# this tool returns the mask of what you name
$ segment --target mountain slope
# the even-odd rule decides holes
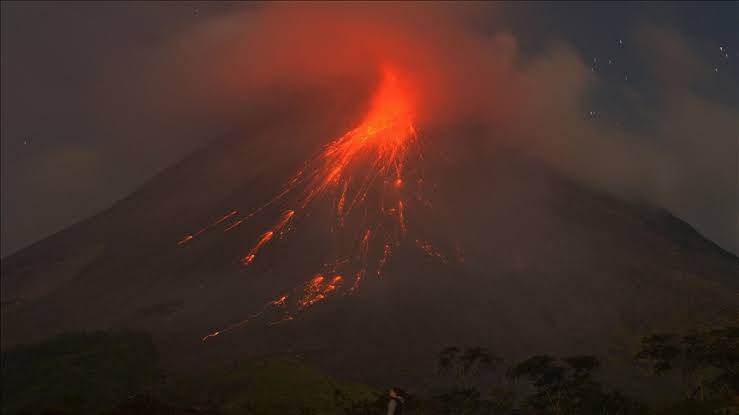
[[[252,130],[248,137],[218,141],[164,172],[112,208],[9,257],[2,261],[2,347],[39,340],[61,331],[123,326],[151,330],[168,366],[180,370],[227,361],[239,356],[298,353],[334,371],[373,381],[421,380],[433,373],[435,354],[446,345],[483,345],[511,360],[537,353],[627,356],[637,336],[653,330],[735,319],[739,310],[739,260],[698,235],[691,227],[662,210],[622,200],[582,187],[514,153],[480,151],[470,142],[439,134],[432,142],[425,179],[432,184],[432,209],[408,215],[408,226],[437,244],[444,258],[427,255],[412,240],[404,241],[387,263],[381,278],[370,275],[357,292],[337,294],[297,315],[293,321],[270,325],[278,316],[267,316],[203,343],[201,337],[260,311],[265,303],[306,282],[331,255],[330,220],[315,214],[294,225],[301,228],[263,252],[252,267],[244,267],[239,261],[263,231],[274,222],[276,212],[264,211],[230,233],[215,227],[185,245],[176,242],[234,209],[247,212],[269,200],[301,162],[340,128],[326,123],[286,123]]]

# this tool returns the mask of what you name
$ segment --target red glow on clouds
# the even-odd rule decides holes
[[[400,245],[408,229],[407,218],[410,204],[423,199],[419,189],[404,185],[408,161],[420,161],[416,122],[417,100],[406,73],[400,73],[393,65],[381,65],[381,80],[364,116],[356,126],[327,144],[315,158],[308,160],[303,168],[294,174],[285,187],[272,199],[251,213],[234,219],[224,230],[230,231],[277,202],[292,203],[294,207],[284,211],[274,225],[263,233],[242,259],[243,265],[250,265],[258,260],[258,254],[275,240],[286,237],[291,231],[295,217],[306,217],[306,212],[321,205],[320,200],[330,199],[341,235],[355,240],[356,245],[353,251],[332,261],[300,288],[293,289],[293,294],[281,296],[265,304],[260,312],[240,322],[205,336],[204,341],[245,324],[262,315],[268,309],[278,310],[281,318],[269,324],[293,320],[295,313],[301,312],[341,292],[354,293],[359,287],[369,268],[373,268],[379,277],[393,253],[393,247]],[[200,231],[197,235],[236,215],[235,211],[220,219],[215,224]],[[343,290],[345,277],[341,275],[350,275],[355,278],[348,290]],[[413,180],[409,183],[421,183],[423,180]],[[187,235],[182,241],[191,240]]]

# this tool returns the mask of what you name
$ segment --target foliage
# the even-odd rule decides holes
[[[317,370],[296,359],[280,358],[250,360],[239,362],[227,369],[215,369],[197,375],[178,379],[161,392],[167,401],[191,407],[212,407],[224,414],[319,414],[333,414],[346,413],[355,414],[374,413],[381,405],[379,391],[365,385],[347,382],[339,382]]]
[[[438,373],[451,376],[455,387],[461,390],[466,389],[471,389],[474,382],[483,371],[495,371],[502,361],[502,358],[494,355],[484,348],[480,347],[472,347],[462,350],[455,346],[450,346],[445,348],[437,355]]]
[[[477,413],[481,405],[480,394],[477,390],[470,388],[454,388],[449,391],[436,396],[431,399],[429,407],[432,413],[443,415],[469,415]]]
[[[642,339],[641,349],[634,358],[657,375],[678,373],[687,389],[687,398],[701,401],[721,399],[739,395],[739,327],[727,327],[691,332],[681,336],[673,334],[655,334]]]
[[[66,333],[35,345],[20,347],[2,354],[3,413],[44,414],[98,414],[113,415],[136,414],[289,414],[373,414],[382,411],[386,403],[377,390],[365,385],[338,381],[295,359],[259,359],[243,361],[227,368],[218,368],[194,375],[174,378],[167,384],[154,384],[161,377],[157,368],[157,354],[148,334],[130,332]]]
[[[165,384],[155,384],[155,379],[160,379],[155,348],[147,334],[133,332],[66,333],[35,345],[23,346],[2,354],[3,413],[43,414],[52,415],[93,413],[107,415],[149,414],[153,415],[278,414],[296,415],[319,414],[369,415],[385,412],[388,400],[384,393],[370,386],[337,380],[295,358],[268,358],[247,360],[183,377],[173,377]],[[482,374],[494,374],[503,361],[482,347],[447,347],[438,354],[438,372],[450,381],[447,388],[428,397],[418,396],[406,402],[404,413],[437,415],[456,414],[508,414],[522,402],[525,414],[548,415],[636,415],[699,414],[726,415],[739,413],[737,328],[730,327],[690,332],[684,335],[660,334],[644,337],[636,360],[657,375],[679,375],[690,387],[686,399],[670,402],[667,407],[652,409],[602,385],[594,379],[601,364],[595,356],[583,355],[560,358],[538,354],[509,367],[502,378],[483,394],[476,388],[491,380]],[[527,386],[526,394],[519,396],[519,387]]]
[[[511,380],[524,379],[531,383],[535,390],[533,394],[527,397],[525,402],[527,406],[542,414],[628,414],[641,412],[644,408],[615,391],[607,391],[593,379],[593,373],[600,365],[598,359],[593,356],[583,355],[557,359],[551,356],[543,355],[537,355],[523,361],[508,370],[507,375]]]
[[[680,350],[675,343],[675,336],[670,334],[655,334],[642,338],[641,349],[637,354],[635,358],[646,363],[650,366],[652,373],[659,374],[672,370],[676,359],[680,354]]]
[[[2,413],[11,413],[23,408],[30,412],[37,412],[44,408],[58,408],[57,412],[90,413],[107,408],[133,394],[152,387],[156,377],[157,353],[149,335],[145,333],[122,331],[118,332],[88,332],[63,334],[37,344],[18,347],[2,354],[2,384],[3,396]]]
[[[184,408],[165,403],[158,398],[152,395],[137,395],[120,403],[110,410],[103,413],[103,415],[196,415],[216,415],[217,412],[207,409]]]
[[[504,384],[504,385],[492,388],[489,401],[487,402],[490,412],[497,413],[510,413],[514,409],[516,402],[516,392],[513,384]]]

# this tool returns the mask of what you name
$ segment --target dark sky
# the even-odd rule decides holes
[[[187,88],[160,89],[143,81],[151,69],[151,48],[172,45],[171,40],[196,29],[205,22],[248,12],[261,6],[232,3],[26,3],[2,2],[2,257],[109,207],[157,173],[227,130],[205,111],[195,111],[188,120],[167,114],[189,114],[188,108],[166,109],[161,112],[140,109],[154,102],[177,102]],[[739,132],[736,121],[739,117],[739,9],[736,3],[531,3],[517,3],[489,5],[480,24],[480,31],[509,31],[518,41],[524,57],[536,55],[554,40],[571,44],[599,81],[590,90],[580,115],[604,130],[626,131],[618,137],[648,145],[654,152],[670,154],[677,162],[666,189],[644,187],[644,192],[723,247],[736,253],[739,246],[738,182]],[[189,63],[174,50],[166,56],[168,64],[186,68]],[[190,82],[206,84],[207,80],[185,78]]]

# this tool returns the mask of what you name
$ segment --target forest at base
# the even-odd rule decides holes
[[[244,360],[227,367],[175,378],[165,377],[158,363],[158,353],[148,333],[132,331],[98,331],[61,334],[38,344],[20,346],[2,353],[2,414],[91,414],[112,415],[135,414],[289,414],[383,414],[387,403],[385,388],[336,379],[294,357],[275,357]],[[595,356],[584,355],[560,357],[538,355],[510,365],[485,348],[448,346],[439,352],[436,371],[444,386],[430,392],[414,394],[411,384],[403,414],[486,414],[577,415],[581,414],[624,415],[708,414],[725,415],[739,413],[739,327],[732,326],[690,331],[685,333],[660,333],[643,337],[633,363],[655,377],[669,377],[679,384],[683,394],[672,401],[659,405],[649,405],[595,380],[601,361]],[[486,387],[484,379],[498,379]]]

